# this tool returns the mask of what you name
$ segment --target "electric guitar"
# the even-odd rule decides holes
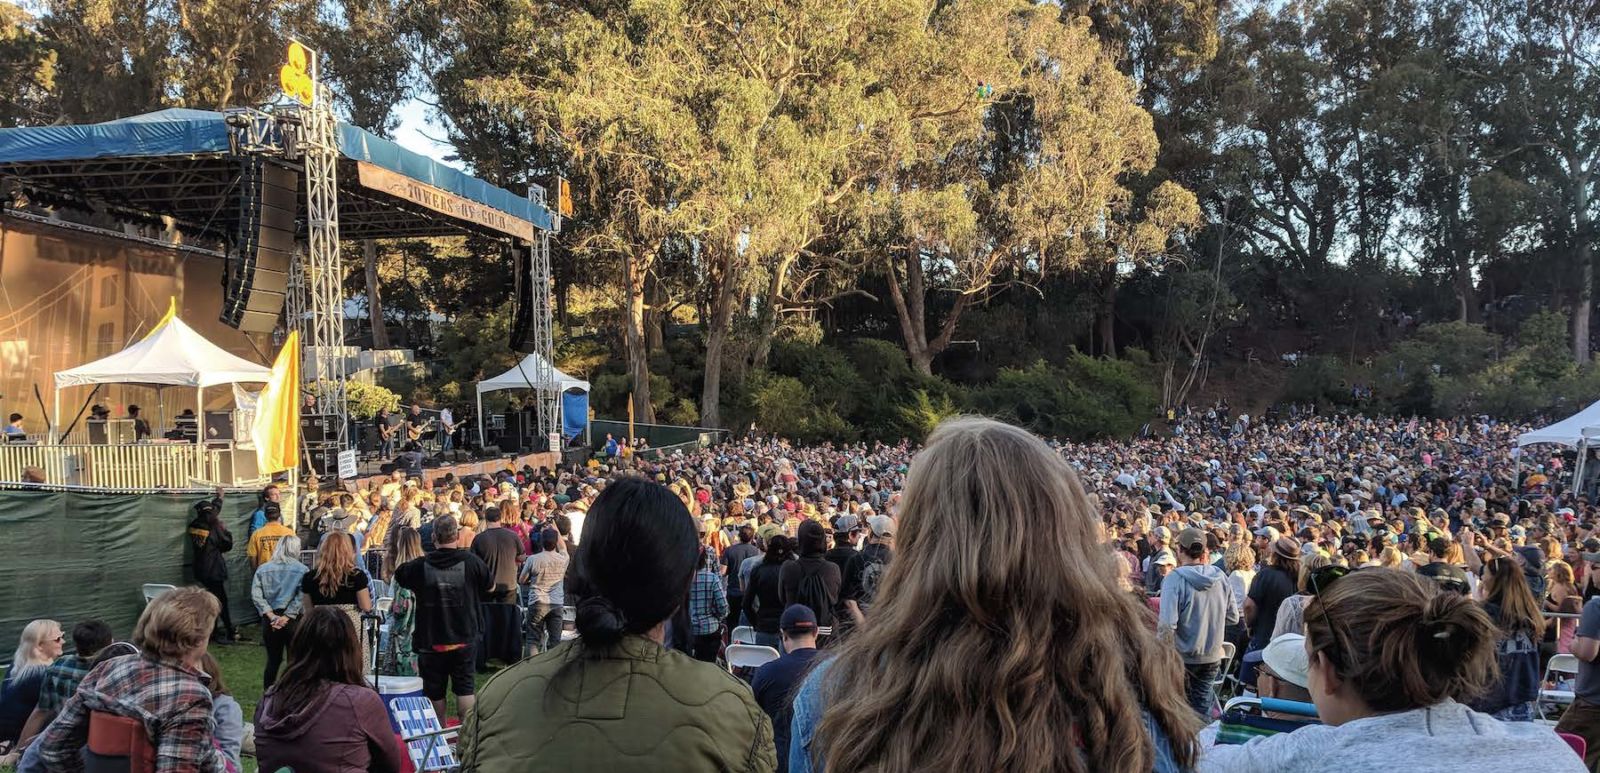
[[[435,419],[429,419],[420,424],[406,426],[407,439],[411,442],[419,441],[422,437],[432,431]]]

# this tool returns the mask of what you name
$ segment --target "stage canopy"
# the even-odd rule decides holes
[[[234,196],[240,176],[240,158],[230,149],[230,130],[223,113],[175,108],[98,124],[0,129],[0,177],[15,178],[44,205],[79,202],[131,217],[171,216],[187,232],[224,241],[237,225],[239,207]],[[544,206],[355,127],[339,125],[339,200],[341,236],[346,239],[394,238],[472,233],[501,237],[509,235],[531,241],[535,229],[551,230],[552,213]],[[305,212],[303,183],[300,212]]]
[[[246,382],[267,382],[270,376],[270,369],[235,356],[206,340],[176,316],[172,316],[140,341],[120,352],[90,363],[55,373],[56,388],[86,385],[120,383],[187,386],[201,388],[223,384]]]
[[[1600,430],[1600,402],[1595,402],[1574,415],[1546,427],[1528,432],[1517,437],[1518,447],[1537,444],[1556,444],[1576,448],[1586,436],[1586,429],[1590,435],[1600,434],[1594,430]]]
[[[538,353],[530,353],[517,365],[496,377],[480,381],[477,386],[477,414],[479,418],[479,437],[483,439],[483,395],[487,392],[516,389],[528,389],[555,392],[565,395],[568,390],[580,390],[586,397],[578,416],[573,416],[565,403],[561,403],[563,416],[563,434],[569,438],[582,431],[582,427],[587,421],[587,394],[590,390],[590,383],[570,376],[552,366],[548,366],[553,378],[547,381],[540,379],[539,375],[545,364],[543,359]]]

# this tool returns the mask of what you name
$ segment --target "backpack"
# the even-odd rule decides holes
[[[809,571],[802,576],[797,586],[795,602],[809,607],[816,615],[819,627],[831,627],[834,623],[834,609],[828,598],[827,588],[819,571]]]

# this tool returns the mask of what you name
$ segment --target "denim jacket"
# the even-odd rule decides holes
[[[821,764],[812,764],[812,744],[824,710],[822,698],[822,682],[831,664],[830,659],[816,664],[794,696],[788,764],[788,773],[824,773]],[[1180,767],[1173,756],[1170,742],[1147,711],[1144,716],[1147,731],[1150,736],[1155,757],[1152,773],[1190,773],[1187,769]]]
[[[300,588],[302,579],[308,570],[304,564],[295,559],[281,559],[267,562],[258,568],[251,583],[251,599],[259,614],[264,616],[276,610],[283,610],[286,617],[298,617],[301,612],[302,602]]]

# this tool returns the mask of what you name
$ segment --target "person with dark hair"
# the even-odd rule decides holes
[[[508,664],[520,660],[523,655],[522,632],[523,628],[522,611],[518,603],[518,573],[522,557],[522,541],[503,519],[501,508],[491,505],[483,509],[485,529],[473,537],[470,546],[471,553],[484,562],[490,574],[492,587],[483,606],[483,629],[475,655],[478,672],[486,670],[488,659],[497,658]]]
[[[295,530],[282,522],[281,503],[274,501],[266,501],[258,511],[262,515],[263,523],[252,531],[247,540],[247,553],[253,568],[258,568],[271,560],[278,542],[284,538],[298,535]],[[298,553],[293,557],[299,561]]]
[[[787,536],[779,534],[767,540],[767,550],[761,562],[750,572],[743,602],[743,614],[755,631],[756,643],[778,649],[781,645],[779,634],[780,617],[784,608],[782,601],[781,576],[783,567],[794,560],[793,543]]]
[[[231,643],[239,640],[230,612],[226,587],[228,576],[225,554],[233,548],[234,540],[219,516],[223,499],[220,486],[214,498],[196,503],[193,509],[195,514],[187,528],[189,539],[193,549],[193,573],[196,580],[219,601],[223,642]]]
[[[746,559],[760,555],[761,551],[754,543],[755,533],[753,528],[747,525],[741,525],[737,530],[737,542],[723,551],[720,560],[723,570],[723,579],[729,611],[725,624],[729,630],[738,626],[744,591],[739,569]]]
[[[1179,532],[1175,544],[1178,567],[1163,580],[1157,631],[1159,638],[1172,644],[1184,662],[1186,695],[1190,706],[1207,719],[1212,708],[1214,683],[1224,654],[1222,645],[1226,640],[1227,627],[1238,621],[1238,609],[1232,597],[1232,588],[1222,571],[1210,563],[1205,534],[1199,528],[1189,527]]]
[[[255,715],[255,744],[260,770],[273,772],[288,767],[298,773],[387,773],[401,769],[401,755],[382,698],[364,682],[361,649],[354,623],[337,609],[325,606],[312,609],[302,620],[291,643],[287,666],[278,681],[262,698]]]
[[[819,652],[816,646],[818,631],[816,619],[809,607],[797,604],[785,609],[780,618],[780,628],[784,653],[780,658],[760,666],[752,678],[751,687],[757,702],[773,722],[775,750],[780,773],[788,770],[789,739],[792,716],[792,697]]]
[[[494,578],[486,563],[460,546],[460,527],[454,517],[446,515],[433,520],[434,551],[397,567],[394,577],[396,584],[413,592],[416,596],[412,649],[418,654],[418,671],[424,683],[424,693],[433,703],[441,722],[446,717],[445,698],[447,685],[456,694],[458,711],[465,717],[474,707],[475,683],[475,647],[478,642],[481,616],[480,605],[493,588]]]
[[[202,657],[200,665],[207,678],[207,686],[213,699],[213,747],[229,761],[229,771],[243,771],[241,757],[244,730],[242,707],[232,695],[225,682],[221,666],[212,653],[208,652]]]
[[[566,604],[563,583],[569,564],[569,555],[561,546],[562,539],[556,528],[546,527],[537,535],[541,551],[527,557],[519,574],[519,581],[529,587],[529,603],[527,611],[528,647],[538,652],[545,652],[561,643],[564,621],[563,608]]]
[[[1535,718],[1535,703],[1541,686],[1539,643],[1543,635],[1545,622],[1538,602],[1527,584],[1522,568],[1510,557],[1497,557],[1485,563],[1482,589],[1483,607],[1496,626],[1495,650],[1499,673],[1487,692],[1471,703],[1472,708],[1504,721],[1532,722]]]
[[[700,557],[697,527],[682,502],[665,488],[640,478],[621,478],[605,488],[587,514],[583,538],[575,554],[566,591],[577,603],[578,638],[510,667],[487,681],[475,711],[467,715],[459,744],[463,773],[548,769],[580,773],[587,771],[662,770],[774,771],[776,764],[770,723],[745,684],[714,664],[699,662],[663,647],[664,622],[683,606]]]
[[[724,618],[728,615],[729,606],[722,583],[717,571],[718,564],[714,552],[708,547],[702,549],[701,565],[692,580],[689,603],[687,607],[689,632],[692,638],[691,653],[696,659],[705,662],[715,662],[722,639]]]
[[[817,616],[819,627],[826,630],[832,627],[839,602],[843,577],[838,567],[824,558],[827,547],[827,533],[821,524],[811,519],[801,523],[797,531],[798,560],[785,565],[780,573],[782,607],[797,603],[809,606]]]
[[[1496,671],[1497,626],[1483,608],[1462,595],[1445,592],[1411,572],[1369,567],[1332,582],[1322,578],[1305,614],[1310,694],[1322,723],[1234,745],[1210,746],[1217,726],[1202,731],[1203,750],[1198,773],[1273,773],[1296,770],[1385,770],[1399,767],[1419,773],[1447,773],[1466,770],[1536,770],[1546,773],[1584,773],[1585,765],[1557,735],[1534,723],[1501,722],[1462,704],[1486,689]]]

